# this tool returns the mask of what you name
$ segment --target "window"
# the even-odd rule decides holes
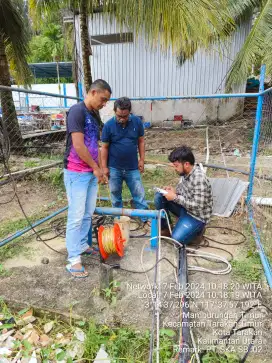
[[[129,43],[133,42],[133,33],[114,33],[116,34],[111,34],[101,35],[91,36],[91,45],[103,45],[110,44],[125,43]]]

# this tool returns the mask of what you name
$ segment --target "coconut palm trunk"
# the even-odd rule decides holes
[[[88,17],[87,6],[86,1],[85,1],[80,0],[80,34],[81,38],[82,54],[83,65],[84,85],[87,93],[89,89],[92,82],[91,68],[90,61],[91,49],[89,40],[88,25]]]
[[[11,91],[4,91],[0,90],[0,97],[2,112],[2,116],[3,124],[6,129],[10,142],[11,148],[18,147],[22,142],[22,137],[18,122],[14,103]],[[10,87],[11,85],[9,68],[7,59],[5,51],[5,47],[2,35],[0,37],[0,85]]]

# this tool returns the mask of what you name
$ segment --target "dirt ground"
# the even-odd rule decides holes
[[[114,270],[113,279],[121,283],[120,290],[117,294],[117,304],[113,306],[99,295],[100,277],[99,260],[88,257],[84,257],[83,261],[90,275],[87,279],[77,280],[72,277],[65,270],[66,257],[65,250],[65,243],[62,237],[47,243],[64,255],[58,254],[50,250],[43,244],[34,240],[29,241],[28,245],[33,252],[27,256],[18,256],[5,262],[4,267],[12,271],[12,276],[1,278],[0,295],[5,300],[13,305],[19,303],[24,306],[32,306],[68,315],[72,313],[78,316],[95,319],[98,323],[117,326],[133,326],[137,329],[147,329],[151,327],[152,319],[152,299],[145,274],[127,272],[123,270]],[[190,271],[189,276],[189,282],[191,302],[191,321],[194,334],[199,346],[206,347],[211,344],[220,335],[227,334],[234,323],[240,316],[241,312],[256,304],[264,304],[271,307],[271,295],[264,281],[259,284],[246,284],[235,282],[232,274],[222,275],[207,274],[200,272]],[[160,315],[161,327],[168,329],[174,329],[179,320],[180,304],[173,266],[166,261],[162,261],[160,265],[161,307]],[[258,335],[255,352],[251,354],[251,362],[270,362],[269,342],[272,321],[271,316],[262,306],[252,312],[238,327],[249,324],[256,327]],[[130,239],[123,260],[115,259],[123,269],[138,271],[147,270],[156,264],[156,251],[150,249],[148,239]],[[162,242],[161,256],[166,257],[177,266],[177,250],[169,244]],[[237,243],[237,236],[231,233],[225,235],[215,229],[208,236],[226,243]],[[205,260],[201,260],[189,257],[189,265],[203,266],[215,270],[223,268],[222,264],[216,265]],[[248,335],[240,335],[234,343],[235,348],[243,350],[250,339]],[[198,251],[216,253],[227,258],[230,256],[225,252],[202,247]],[[242,246],[223,246],[228,251],[235,255],[240,253]],[[154,279],[154,270],[147,273],[152,285]],[[42,264],[41,261],[46,256],[49,260],[49,264]],[[228,223],[237,225],[237,219],[233,218]]]
[[[3,263],[4,268],[11,272],[10,276],[0,276],[0,296],[9,303],[56,311],[62,314],[72,314],[95,319],[98,323],[117,326],[123,325],[132,326],[138,329],[150,329],[152,322],[152,297],[146,276],[142,271],[153,267],[156,262],[156,251],[150,249],[148,238],[130,238],[123,260],[116,260],[124,270],[113,270],[113,279],[121,283],[117,296],[117,302],[114,307],[99,294],[100,278],[100,262],[97,258],[82,257],[90,276],[86,279],[75,279],[65,270],[66,254],[64,238],[60,237],[47,243],[61,254],[51,250],[32,236],[28,238],[26,244],[30,251],[27,255],[17,255]],[[218,275],[195,271],[189,271],[189,291],[192,328],[197,345],[203,347],[211,346],[218,337],[227,334],[242,312],[256,304],[271,306],[271,294],[264,279],[257,284],[240,283],[233,274]],[[199,160],[205,160],[206,146],[206,129],[176,131],[156,130],[146,132],[147,151],[154,156],[168,152],[174,147],[184,143],[192,146]],[[160,315],[161,327],[167,329],[177,329],[180,315],[180,297],[178,293],[174,266],[165,260],[159,264],[161,284],[161,302]],[[36,180],[18,182],[18,194],[27,213],[31,215],[41,209],[55,210],[65,203],[65,198],[57,189]],[[247,361],[257,363],[272,362],[269,344],[271,337],[272,317],[264,307],[260,306],[255,308],[239,323],[239,327],[246,325],[254,326],[257,332],[254,348]],[[220,127],[220,138],[224,140],[223,146],[227,165],[240,167],[248,171],[249,163],[250,142],[247,129],[244,125],[232,131],[230,127]],[[210,237],[225,243],[222,247],[236,257],[245,253],[249,248],[248,241],[242,245],[234,245],[241,237],[233,233],[226,233],[216,229],[207,231]],[[0,223],[23,217],[15,200],[7,205],[0,205]],[[210,161],[223,164],[218,140],[218,128],[211,128],[209,132],[210,148]],[[216,219],[213,223],[226,227],[232,227],[242,231],[247,222],[245,214],[241,213],[226,219]],[[250,342],[249,329],[242,334],[237,334],[229,348],[234,347],[241,355]],[[189,265],[200,266],[216,270],[224,268],[223,263],[217,264],[193,256],[188,258]],[[163,241],[161,247],[161,256],[167,258],[177,267],[177,249]],[[229,253],[211,248],[219,245],[210,241],[210,247],[202,247],[197,251],[214,253],[229,259]],[[11,187],[0,187],[1,198],[13,197]],[[271,167],[271,155],[263,155],[263,164],[268,171]],[[154,280],[154,268],[147,274],[151,284]],[[232,155],[235,149],[239,149],[240,157]],[[44,265],[41,261],[46,256],[50,262]],[[226,176],[225,172],[215,172],[216,176]],[[132,273],[125,270],[137,271],[142,273]]]

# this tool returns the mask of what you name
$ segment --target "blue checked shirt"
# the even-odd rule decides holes
[[[206,176],[204,172],[197,163],[189,175],[182,176],[176,188],[176,192],[177,196],[174,200],[174,202],[182,206],[186,209],[189,214],[205,223],[208,223],[212,214],[213,205],[213,201],[211,185]]]

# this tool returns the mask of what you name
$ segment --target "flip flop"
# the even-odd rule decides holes
[[[72,268],[72,266],[73,265],[69,264],[67,265],[66,266],[66,270],[70,273],[71,273],[72,276],[76,278],[84,278],[88,277],[88,274],[86,275],[81,276],[73,275],[73,273],[85,273],[85,267],[84,269],[83,265],[81,269],[76,269]]]
[[[99,249],[95,247],[89,247],[90,249],[90,251],[85,251],[80,255],[98,255]]]

